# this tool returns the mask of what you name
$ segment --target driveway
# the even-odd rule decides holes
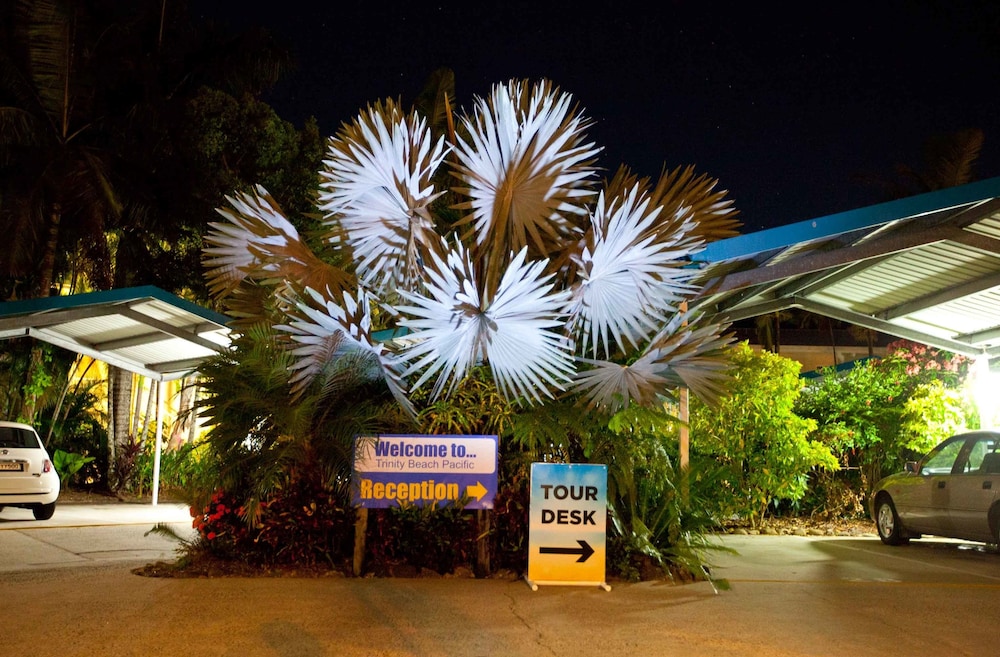
[[[182,538],[190,538],[193,534],[188,507],[178,504],[60,504],[51,520],[35,521],[30,510],[7,507],[0,512],[0,572],[6,572],[82,566],[105,562],[123,562],[146,563],[159,560],[174,560],[179,542],[173,538],[149,531],[158,524],[169,528]]]
[[[930,539],[899,548],[884,547],[877,539],[785,536],[726,536],[718,539],[739,554],[711,554],[717,576],[729,579],[732,589],[716,593],[709,584],[612,583],[612,588],[543,586],[533,592],[523,580],[322,578],[157,579],[132,574],[133,559],[98,559],[85,550],[76,566],[0,572],[0,589],[6,609],[24,610],[1,619],[5,656],[161,655],[258,657],[427,656],[585,657],[682,655],[686,657],[745,656],[756,657],[894,655],[937,654],[981,656],[995,653],[1000,622],[1000,555],[982,545]],[[0,530],[0,536],[28,531],[31,539],[48,544],[47,531],[97,530],[92,525],[73,528]],[[141,524],[106,527],[111,533],[126,526],[145,532]]]

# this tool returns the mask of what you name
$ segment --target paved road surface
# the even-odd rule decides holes
[[[612,589],[542,586],[534,592],[521,580],[294,578],[155,579],[131,574],[135,560],[90,560],[71,567],[17,569],[0,573],[0,606],[0,634],[4,657],[92,656],[96,655],[196,657],[445,656],[561,657],[675,655],[688,657],[727,656],[780,657],[800,656],[993,655],[1000,645],[1000,555],[972,544],[924,540],[903,548],[888,548],[872,538],[728,536],[723,540],[739,554],[715,554],[716,574],[729,579],[733,589],[716,594],[707,582],[683,586],[613,583]],[[13,532],[48,543],[44,529],[3,531],[0,524],[0,542]]]

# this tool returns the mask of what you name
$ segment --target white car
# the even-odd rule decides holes
[[[30,425],[0,420],[0,510],[7,506],[31,509],[36,520],[47,520],[53,516],[60,490],[60,480],[53,464],[38,435]]]

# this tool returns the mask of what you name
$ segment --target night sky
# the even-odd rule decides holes
[[[604,149],[599,164],[611,173],[624,163],[638,174],[656,177],[664,167],[687,165],[718,179],[740,212],[744,232],[810,219],[883,201],[879,191],[858,181],[858,176],[892,177],[896,163],[921,168],[923,142],[930,136],[967,128],[981,128],[986,139],[975,178],[1000,176],[1000,1],[776,3],[736,2],[607,2],[595,7],[581,2],[358,2],[191,0],[192,14],[242,27],[264,26],[293,48],[299,68],[265,98],[281,116],[299,126],[311,115],[329,136],[371,102],[390,97],[410,104],[434,69],[445,66],[455,71],[458,106],[469,109],[473,96],[487,96],[493,84],[514,79],[548,79],[572,96],[595,123],[587,134]]]

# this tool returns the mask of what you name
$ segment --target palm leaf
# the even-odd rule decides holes
[[[88,18],[86,12],[76,4],[49,0],[19,0],[16,6],[18,31],[16,39],[26,46],[34,95],[34,107],[40,108],[51,124],[51,131],[66,142],[80,126],[75,126],[74,117],[87,115],[92,101],[94,89],[82,74],[87,64],[87,53],[91,51],[90,45],[82,42],[82,36],[89,33],[84,24]]]
[[[449,127],[451,120],[451,108],[455,106],[455,76],[452,70],[445,68],[434,70],[414,103],[415,110],[428,119],[428,126],[433,134],[441,135],[450,133]]]
[[[630,189],[611,188],[600,194],[592,218],[592,227],[584,239],[582,253],[575,258],[578,267],[571,308],[573,332],[579,336],[582,353],[592,349],[594,357],[601,349],[607,357],[612,353],[612,339],[622,353],[629,346],[634,349],[656,331],[677,308],[678,303],[695,291],[690,281],[692,272],[682,266],[701,241],[688,237],[694,223],[677,221],[673,233],[663,233],[658,220],[663,208],[652,204],[651,199],[636,182]]]
[[[353,251],[359,278],[365,284],[380,289],[397,283],[405,287],[420,279],[423,250],[439,248],[440,242],[428,207],[441,194],[432,183],[433,175],[446,155],[445,142],[439,138],[435,143],[424,120],[413,114],[405,116],[394,101],[373,104],[351,124],[343,126],[336,136],[330,140],[327,159],[321,172],[320,209],[325,213],[326,221]]]
[[[586,216],[585,202],[593,196],[591,178],[595,170],[592,165],[600,149],[584,141],[584,131],[590,124],[589,120],[575,114],[570,105],[571,97],[544,81],[529,89],[527,83],[513,81],[506,85],[496,85],[489,99],[478,99],[473,116],[461,119],[467,136],[457,139],[455,172],[462,184],[455,190],[469,198],[455,207],[469,212],[456,225],[467,227],[463,239],[470,240],[483,252],[494,254],[484,271],[484,290],[494,290],[506,265],[505,255],[517,253],[527,245],[531,259],[547,258],[579,240],[582,231],[579,225]]]
[[[974,181],[973,168],[979,158],[984,140],[984,132],[979,129],[968,129],[929,139],[925,145],[925,159],[927,172],[924,178],[924,186],[929,190],[934,190],[962,185]]]
[[[682,235],[699,238],[706,243],[735,236],[740,226],[732,200],[726,198],[727,190],[716,190],[719,181],[704,174],[695,175],[694,167],[686,166],[663,173],[650,193],[652,203],[662,208],[660,229],[662,234],[676,234],[681,224],[692,223],[693,229],[680,231]]]
[[[722,335],[722,327],[711,324],[698,328],[687,326],[687,322],[696,319],[691,313],[678,313],[651,342],[641,356],[633,362],[626,364],[594,359],[580,358],[579,362],[590,367],[578,372],[573,383],[572,391],[580,393],[589,408],[599,408],[617,412],[632,403],[647,406],[659,403],[667,390],[684,386],[708,403],[714,403],[724,390],[729,364],[725,349],[732,341],[732,335]]]
[[[567,293],[553,290],[551,275],[544,274],[544,262],[527,263],[525,248],[516,256],[505,274],[495,295],[488,295],[481,291],[467,252],[460,243],[449,254],[446,262],[435,256],[427,270],[427,295],[415,292],[402,292],[403,297],[413,305],[398,308],[406,316],[400,323],[411,330],[412,343],[401,357],[410,364],[403,376],[422,372],[412,387],[417,389],[430,379],[436,378],[431,398],[436,398],[447,388],[449,394],[477,362],[488,362],[496,383],[507,399],[524,398],[530,401],[540,401],[542,395],[551,396],[549,388],[562,388],[573,371],[568,342],[554,328],[561,327]]]
[[[221,208],[216,211],[227,219],[228,223],[212,222],[204,240],[210,245],[203,249],[203,260],[211,293],[218,298],[228,295],[246,278],[262,281],[273,279],[295,281],[299,286],[325,290],[338,297],[353,283],[351,277],[344,271],[317,258],[301,239],[296,229],[286,218],[275,200],[260,184],[253,193],[241,193],[227,199],[233,209]]]
[[[275,327],[289,334],[296,345],[290,351],[295,360],[290,367],[292,374],[290,380],[293,396],[299,396],[321,375],[329,376],[331,366],[358,376],[363,380],[383,380],[403,408],[415,416],[415,412],[406,397],[401,378],[396,372],[397,366],[396,358],[381,345],[373,343],[370,336],[371,327],[370,298],[361,290],[355,297],[347,293],[335,300],[307,288],[300,297],[288,300],[290,323]]]

